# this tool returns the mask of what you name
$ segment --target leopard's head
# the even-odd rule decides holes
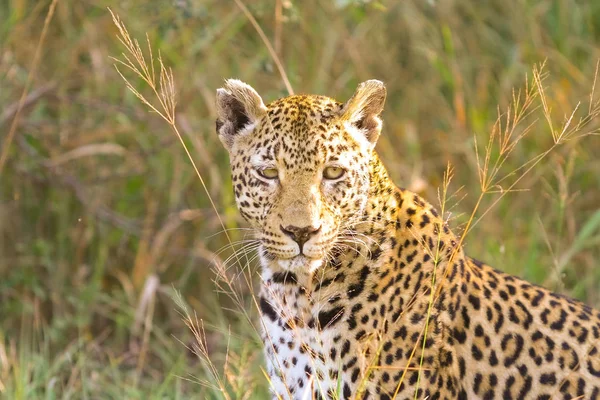
[[[295,95],[283,98],[266,105],[252,87],[238,80],[227,80],[223,88],[217,90],[217,131],[221,141],[229,153],[235,197],[241,214],[257,232],[262,259],[275,269],[297,272],[313,272],[324,262],[334,249],[352,245],[342,239],[360,219],[366,206],[370,184],[369,165],[374,153],[373,149],[380,133],[382,123],[380,118],[386,95],[385,87],[380,81],[372,80],[360,84],[352,97],[344,104],[327,97],[311,95]]]

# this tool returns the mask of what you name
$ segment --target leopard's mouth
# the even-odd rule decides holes
[[[323,258],[312,258],[302,254],[300,254],[292,258],[286,259],[279,259],[278,264],[282,269],[294,272],[304,272],[311,273],[317,270],[323,263]]]
[[[325,257],[330,246],[322,241],[315,243],[308,243],[298,246],[298,243],[291,243],[284,245],[276,245],[274,246],[267,241],[262,241],[262,251],[268,258],[275,259],[290,260],[303,257],[312,260],[321,259]]]
[[[283,270],[298,273],[311,273],[315,271],[324,264],[324,257],[311,257],[301,253],[293,254],[281,254],[269,251],[268,249],[264,249],[261,253],[263,260],[276,267]]]
[[[327,262],[327,260],[335,243],[333,239],[335,236],[330,229],[321,229],[319,233],[302,243],[298,243],[287,237],[274,237],[274,235],[266,235],[262,238],[260,251],[263,265],[268,265],[272,268],[279,270],[283,270],[298,273],[313,273]]]

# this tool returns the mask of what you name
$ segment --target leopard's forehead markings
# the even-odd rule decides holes
[[[342,104],[331,98],[325,96],[315,95],[293,95],[287,97],[281,98],[270,103],[267,106],[268,111],[274,115],[281,113],[285,114],[308,115],[315,117],[319,112],[326,115],[334,113],[340,110]]]
[[[267,106],[267,114],[272,126],[276,133],[283,130],[300,140],[305,139],[309,139],[313,136],[326,131],[328,126],[332,123],[339,114],[342,104],[330,98],[324,96],[308,95],[294,95],[274,101]]]
[[[293,95],[274,101],[267,105],[266,125],[262,131],[260,142],[260,148],[255,149],[265,158],[281,160],[289,168],[293,168],[295,164],[303,163],[305,168],[316,164],[331,155],[339,153],[338,143],[344,141],[335,137],[343,133],[340,125],[336,126],[343,104],[325,96],[311,95]]]

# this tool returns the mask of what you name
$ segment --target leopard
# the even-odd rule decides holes
[[[600,312],[581,302],[503,272],[466,255],[460,238],[450,229],[448,220],[418,194],[394,185],[375,148],[383,127],[382,114],[387,93],[384,83],[375,79],[360,83],[352,96],[344,103],[322,95],[290,95],[265,104],[256,90],[240,80],[228,79],[216,94],[216,131],[228,154],[234,197],[241,216],[246,220],[258,244],[260,292],[255,296],[270,392],[273,399],[486,399],[600,399]]]

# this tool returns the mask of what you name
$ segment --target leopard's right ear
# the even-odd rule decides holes
[[[240,80],[234,79],[227,79],[223,88],[217,89],[216,98],[216,108],[217,112],[216,129],[220,139],[224,146],[230,151],[235,140],[251,131],[254,124],[265,114],[267,109],[258,93],[250,86]]]
[[[346,102],[342,109],[343,119],[352,127],[351,131],[355,132],[358,140],[365,143],[372,148],[374,147],[380,134],[382,126],[382,121],[380,115],[382,113],[386,97],[386,90],[385,86],[381,81],[375,80],[368,80],[359,85],[351,99]]]

